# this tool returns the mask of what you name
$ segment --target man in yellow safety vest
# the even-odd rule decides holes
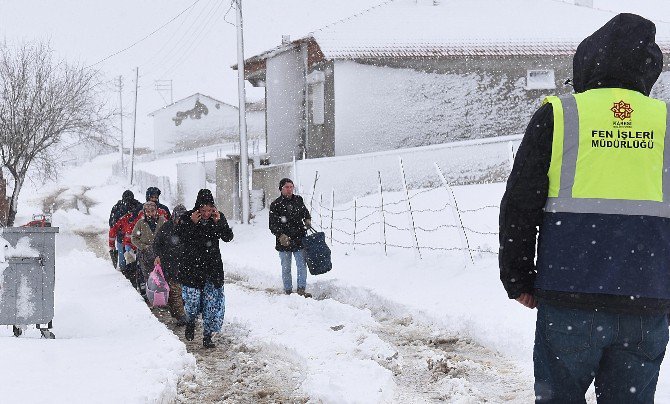
[[[669,117],[667,103],[648,97],[662,70],[664,56],[655,41],[656,28],[652,22],[634,14],[619,14],[578,45],[573,61],[573,81],[575,94],[547,98],[531,119],[517,154],[501,205],[500,220],[500,277],[509,297],[532,309],[538,307],[534,349],[535,392],[537,402],[583,402],[586,391],[593,381],[599,402],[653,402],[660,369],[668,341],[668,314],[670,310],[670,136],[665,134]]]

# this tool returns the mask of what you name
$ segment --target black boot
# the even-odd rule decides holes
[[[311,298],[312,296],[312,294],[305,291],[305,288],[298,288],[297,290],[297,294],[306,298]]]
[[[194,339],[195,327],[195,321],[190,321],[186,323],[185,332],[185,336],[186,340],[191,341],[195,340]]]
[[[176,319],[175,327],[176,326],[180,327],[182,326],[186,326],[184,325],[188,324],[188,320],[186,316],[184,315],[180,316]]]
[[[203,347],[206,348],[214,348],[217,346],[213,343],[211,335],[207,335],[209,336],[204,336],[203,341]]]

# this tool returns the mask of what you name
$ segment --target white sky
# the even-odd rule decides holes
[[[129,0],[102,1],[78,0],[41,1],[37,0],[0,0],[0,35],[8,45],[21,41],[48,40],[56,51],[70,61],[90,65],[126,47],[147,35],[194,3],[193,7],[148,39],[97,66],[109,81],[110,93],[110,105],[118,105],[118,94],[114,94],[117,76],[121,75],[125,84],[123,100],[124,110],[128,117],[124,122],[125,138],[129,139],[131,134],[134,74],[134,67],[140,66],[138,113],[138,146],[152,145],[153,129],[148,113],[170,102],[170,93],[159,94],[154,88],[155,79],[173,79],[173,99],[178,100],[199,91],[237,106],[237,78],[230,66],[236,62],[236,32],[234,26],[225,22],[223,17],[230,5],[230,0]],[[246,56],[251,56],[279,45],[282,34],[289,34],[295,39],[325,25],[384,2],[384,0],[244,0]],[[594,0],[594,7],[638,12],[661,23],[670,20],[670,3],[666,0]],[[255,100],[263,97],[263,90],[253,88],[247,83],[248,98]],[[229,11],[226,20],[235,24],[235,9]],[[444,6],[464,0],[440,0]]]
[[[124,121],[125,138],[130,140],[135,68],[140,67],[138,107],[138,146],[153,145],[153,131],[151,118],[146,115],[170,102],[170,93],[159,94],[154,88],[155,79],[173,79],[174,101],[198,92],[206,94],[237,106],[237,73],[229,67],[237,62],[235,26],[224,22],[224,16],[230,5],[230,0],[199,0],[190,10],[145,41],[97,66],[109,80],[110,92],[115,91],[117,77],[122,74],[124,83],[124,112],[130,116]],[[126,0],[104,1],[70,0],[47,1],[29,0],[0,0],[0,36],[10,45],[19,41],[49,40],[53,48],[69,61],[90,65],[128,46],[147,35],[191,5],[196,0]],[[344,18],[382,2],[378,0],[243,0],[246,53],[247,57],[279,45],[284,33],[296,38],[331,22]],[[264,91],[252,87],[247,83],[248,99],[261,99]],[[235,9],[228,11],[226,20],[235,24]],[[118,105],[118,94],[110,93],[110,104]]]

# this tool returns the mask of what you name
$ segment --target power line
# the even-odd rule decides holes
[[[144,37],[125,48],[118,51],[108,56],[93,64],[88,66],[89,68],[99,64],[113,57],[130,49],[152,36],[163,28],[169,24],[174,21],[187,11],[197,4],[201,0],[195,0],[190,6],[183,10],[178,14],[174,17],[150,33]]]
[[[203,2],[204,5],[195,16],[192,21],[190,21],[188,26],[175,42],[171,48],[165,53],[154,61],[153,63],[148,64],[144,71],[148,71],[150,73],[145,73],[140,77],[149,75],[156,70],[160,69],[162,65],[168,62],[173,53],[187,37],[191,35],[191,30],[196,26],[201,23],[201,18],[207,15],[206,11],[210,6],[215,4],[216,0],[214,0],[208,4],[207,1]],[[169,45],[168,41],[165,45]]]
[[[184,19],[182,19],[178,27],[174,30],[170,36],[156,52],[143,63],[139,66],[143,68],[148,66],[147,65],[159,55],[172,40],[179,31],[186,21],[188,20],[191,13],[195,8],[191,7],[188,12]]]
[[[212,23],[217,21],[221,18],[221,14],[217,15],[219,9],[223,2],[221,2],[217,8],[210,16],[210,17],[201,28],[199,33],[195,37],[183,54],[183,56],[173,63],[170,67],[166,69],[163,75],[167,75],[171,73],[174,69],[182,64],[186,60],[190,57],[193,52],[197,47],[198,42],[204,33],[210,32],[213,26]]]
[[[619,11],[608,9],[590,6],[584,6],[578,5],[574,3],[563,0],[550,0],[555,2],[577,7],[588,8],[595,10],[609,13],[613,15],[616,15],[622,12],[626,12],[625,10]],[[656,23],[670,24],[670,21],[650,18],[648,19]]]
[[[397,0],[387,0],[354,14],[336,21],[327,24],[311,32],[313,33],[324,30],[334,25],[351,20],[368,13],[378,8],[383,7]]]
[[[228,21],[227,18],[228,14],[232,9],[235,2],[235,0],[231,0],[230,5],[223,18],[226,23],[234,27],[236,27],[236,24]]]
[[[176,51],[181,50],[191,37],[197,33],[198,26],[203,24],[217,6],[218,1],[214,0],[209,5],[205,5],[190,24],[182,36],[181,35],[172,48],[162,57],[146,69],[147,72],[140,77],[144,77],[152,74],[160,70],[168,62],[174,53],[176,58],[179,52],[175,53]]]

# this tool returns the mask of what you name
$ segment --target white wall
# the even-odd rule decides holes
[[[254,139],[260,139],[265,140],[265,111],[264,110],[260,111],[247,111],[246,117],[247,129],[247,137],[249,140]]]
[[[519,118],[528,119],[528,102],[521,77],[516,83],[513,78],[502,76],[494,77],[483,73],[451,74],[428,73],[409,69],[374,66],[339,60],[334,63],[335,91],[335,155],[338,156],[436,144],[452,141],[519,133]],[[509,132],[500,134],[500,128],[509,128]],[[506,102],[499,102],[502,93]]]
[[[206,172],[205,165],[201,163],[181,163],[177,165],[177,188],[178,202],[184,204],[188,210],[194,206],[198,192],[201,189],[206,188]]]
[[[321,192],[325,201],[330,201],[332,189],[335,189],[335,204],[348,202],[357,197],[378,192],[379,184],[378,170],[381,174],[384,190],[401,190],[402,186],[398,157],[402,157],[409,189],[441,186],[440,180],[433,163],[438,163],[448,182],[453,185],[460,184],[505,181],[510,171],[511,151],[517,149],[522,135],[472,140],[445,144],[357,155],[303,160],[297,161],[294,181],[299,187],[298,191],[307,197],[311,195],[316,171],[318,171],[318,179],[316,187],[316,198]]]
[[[185,150],[195,148],[198,144],[203,145],[213,143],[219,143],[236,138],[238,134],[239,113],[237,108],[226,104],[217,102],[207,97],[194,95],[155,113],[153,117],[154,125],[154,149],[156,153],[163,153],[169,150]],[[178,126],[174,119],[179,111],[185,112],[195,107],[196,99],[207,107],[208,113],[201,115],[200,119],[184,118]]]
[[[294,155],[298,155],[302,152],[299,146],[302,141],[301,130],[303,126],[304,74],[304,67],[302,58],[299,50],[291,50],[278,55],[267,60],[266,104],[267,116],[267,144],[270,160],[273,164],[291,161]]]

